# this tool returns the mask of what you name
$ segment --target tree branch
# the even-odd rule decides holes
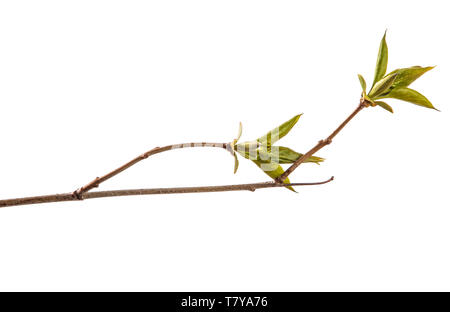
[[[0,208],[5,207],[21,205],[68,201],[74,201],[86,199],[110,197],[141,195],[172,194],[183,193],[223,192],[226,191],[254,191],[258,189],[291,186],[308,186],[325,184],[331,182],[335,177],[331,177],[330,179],[319,182],[280,184],[272,181],[268,182],[245,184],[230,185],[210,186],[186,187],[164,188],[140,189],[120,190],[116,190],[92,192],[85,192],[81,199],[72,193],[68,193],[12,199],[0,200]]]
[[[353,113],[339,125],[339,127],[324,140],[319,141],[314,147],[292,164],[282,175],[272,182],[245,184],[214,186],[186,187],[142,189],[117,190],[94,192],[88,192],[102,183],[134,165],[139,162],[153,155],[170,150],[189,147],[215,147],[222,148],[229,151],[233,154],[232,148],[229,143],[190,143],[171,145],[154,148],[101,177],[97,177],[92,181],[71,193],[57,194],[4,200],[0,200],[0,208],[11,206],[53,202],[70,201],[105,197],[164,194],[189,193],[212,192],[236,191],[244,190],[253,191],[264,188],[292,186],[317,185],[327,183],[333,180],[333,176],[327,181],[308,183],[298,183],[284,184],[283,182],[297,167],[323,147],[331,143],[333,138],[346,126],[348,122],[356,116],[363,108],[367,107],[371,104],[363,99]]]
[[[134,165],[139,162],[153,155],[170,150],[182,148],[193,147],[216,147],[225,149],[229,149],[228,143],[212,143],[202,142],[200,143],[187,143],[171,145],[166,146],[162,147],[157,147],[150,150],[144,153],[125,164],[105,175],[101,177],[97,177],[92,181],[78,189],[73,192],[73,196],[74,196],[78,199],[83,199],[83,194],[98,186],[105,181],[111,178]]]
[[[318,151],[327,145],[331,144],[334,137],[354,118],[363,108],[368,107],[370,103],[361,98],[360,102],[358,106],[339,126],[324,140],[320,140],[317,144],[301,157],[292,164],[281,176],[277,178],[277,182],[282,183],[293,171],[310,157],[314,155]]]

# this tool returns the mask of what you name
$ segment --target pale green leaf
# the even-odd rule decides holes
[[[236,153],[233,153],[234,159],[235,159],[234,168],[234,175],[237,171],[239,166],[239,161],[237,156]]]
[[[387,76],[378,81],[373,87],[371,91],[369,92],[368,96],[373,99],[374,99],[378,96],[382,95],[384,93],[389,90],[396,78],[397,74],[395,73]]]
[[[242,124],[242,122],[240,122],[239,125],[238,134],[235,140],[237,142],[240,138],[242,134],[242,127],[243,129]]]
[[[374,86],[377,82],[383,78],[385,74],[387,69],[388,57],[388,49],[386,41],[386,32],[385,32],[380,44],[379,49],[376,65],[374,78],[372,86]]]
[[[388,111],[392,113],[394,113],[394,112],[391,106],[386,103],[382,101],[375,101],[374,103],[379,106]]]
[[[275,128],[269,132],[265,135],[256,140],[258,142],[263,145],[270,146],[277,141],[289,133],[289,132],[294,126],[297,122],[302,114],[300,114],[295,116],[289,120],[278,127]]]
[[[417,105],[422,106],[427,108],[436,109],[428,99],[423,95],[416,91],[412,89],[406,88],[394,88],[389,94],[384,97],[388,98],[392,98],[401,100],[409,102]]]
[[[274,146],[276,147],[272,147],[271,153],[272,157],[272,161],[277,162],[280,164],[289,164],[294,162],[304,155],[302,154],[297,152],[287,147],[279,146]],[[318,164],[324,161],[324,159],[320,157],[315,156],[311,156],[304,162],[312,162]]]
[[[430,70],[434,68],[434,66],[426,67],[417,66],[413,66],[413,67],[397,69],[390,73],[391,74],[397,73],[397,76],[394,82],[391,87],[391,89],[393,89],[399,87],[407,87],[413,82],[425,73]]]
[[[358,76],[363,92],[366,93],[366,82],[362,75],[358,74]]]
[[[271,162],[279,164],[289,164],[294,162],[298,159],[304,155],[289,148],[281,146],[272,146],[271,150],[270,152],[262,148],[258,148],[254,150],[241,150],[241,152],[238,151],[244,158],[266,162]],[[311,156],[304,162],[310,162],[318,164],[324,161],[324,159],[320,157],[315,156]]]
[[[249,159],[257,159],[258,149],[260,144],[258,142],[254,141],[249,141],[251,142],[246,142],[240,143],[235,145],[235,151],[239,153],[242,157]]]

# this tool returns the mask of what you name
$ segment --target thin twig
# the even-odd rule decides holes
[[[107,174],[101,177],[98,177],[84,186],[80,188],[73,192],[73,196],[79,199],[83,199],[83,194],[98,186],[103,182],[111,178],[139,162],[153,155],[170,150],[182,148],[193,147],[216,147],[226,149],[228,149],[228,143],[212,143],[202,142],[200,143],[187,143],[171,145],[166,146],[162,147],[157,147],[150,150],[144,153],[123,165]]]
[[[107,174],[101,177],[98,177],[84,186],[71,193],[58,194],[42,196],[0,200],[0,207],[42,203],[80,200],[87,199],[105,197],[136,195],[169,194],[184,193],[214,192],[248,190],[253,191],[257,189],[276,187],[292,186],[313,185],[319,185],[332,181],[333,177],[326,181],[313,183],[298,183],[284,184],[283,181],[303,162],[322,148],[331,143],[333,138],[346,126],[348,122],[356,116],[363,108],[370,105],[362,99],[360,103],[353,113],[345,120],[340,125],[335,131],[324,140],[319,141],[313,148],[296,161],[278,178],[273,182],[247,184],[212,186],[190,187],[164,188],[144,189],[120,190],[93,192],[88,192],[102,183],[152,155],[174,149],[189,147],[216,147],[225,149],[233,153],[230,144],[224,143],[190,143],[171,145],[154,148],[139,156]]]
[[[140,189],[120,190],[116,190],[92,192],[88,192],[84,193],[81,199],[78,198],[71,193],[58,194],[41,196],[11,199],[4,200],[0,200],[0,208],[12,206],[67,201],[74,201],[86,199],[123,196],[140,195],[172,194],[183,193],[223,192],[226,191],[242,191],[240,190],[254,191],[258,189],[291,186],[308,186],[325,184],[331,182],[334,178],[333,176],[329,179],[324,181],[318,182],[300,183],[280,184],[272,181],[268,182],[245,184],[230,185],[210,186],[186,187],[164,188]]]
[[[363,108],[367,107],[371,104],[367,102],[362,98],[358,106],[339,126],[324,140],[320,140],[317,144],[301,157],[294,162],[281,176],[277,178],[277,182],[281,183],[299,166],[318,151],[327,145],[331,144],[334,137],[354,118]]]

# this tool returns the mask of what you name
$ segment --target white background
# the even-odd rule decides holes
[[[243,140],[252,140],[298,113],[304,113],[296,128],[279,143],[304,152],[327,135],[357,106],[360,90],[357,74],[361,72],[371,83],[380,38],[388,28],[389,70],[415,65],[439,65],[412,86],[426,95],[442,113],[402,102],[391,101],[395,115],[378,108],[365,109],[330,145],[317,154],[328,159],[322,166],[304,164],[291,176],[293,181],[319,181],[335,175],[335,182],[322,186],[298,188],[298,195],[281,188],[246,192],[111,198],[0,209],[0,290],[120,291],[207,290],[271,291],[356,290],[450,290],[449,142],[449,71],[448,10],[446,1],[239,1],[0,1],[0,198],[69,192],[151,148],[167,144],[196,141],[228,142],[235,136],[239,120],[244,124]],[[101,189],[227,184],[267,181],[265,174],[242,157],[239,172],[233,176],[233,157],[219,149],[187,149],[158,154],[102,185]]]

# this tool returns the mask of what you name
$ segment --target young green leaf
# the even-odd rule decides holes
[[[272,146],[271,150],[270,152],[264,149],[259,148],[250,153],[250,151],[245,151],[241,150],[241,152],[238,151],[244,158],[266,162],[271,162],[279,164],[289,164],[294,162],[298,159],[304,155],[289,148],[281,146]],[[310,162],[318,164],[324,161],[324,158],[319,157],[315,156],[311,156],[304,162]]]
[[[301,116],[303,114],[300,114],[295,116],[289,120],[278,127],[277,127],[273,129],[265,135],[257,139],[257,142],[261,143],[263,145],[269,146],[269,147],[274,143],[289,133],[289,132],[294,126],[297,122]]]
[[[385,74],[387,69],[388,57],[388,49],[386,41],[386,32],[385,32],[380,44],[379,49],[376,65],[374,79],[372,86],[374,86]]]
[[[250,142],[245,142],[237,144],[236,143],[235,150],[243,157],[249,159],[257,159],[257,155],[259,146],[259,143],[255,141],[248,141]]]
[[[362,75],[358,74],[358,76],[363,92],[366,93],[366,84],[365,80]]]
[[[239,125],[238,134],[236,138],[234,139],[233,140],[231,144],[232,144],[232,148],[234,149],[242,134],[242,124],[240,121]]]
[[[401,100],[409,102],[417,105],[422,106],[427,108],[436,109],[428,99],[424,96],[418,92],[412,89],[406,88],[394,88],[389,94],[384,97],[388,98],[392,98]]]
[[[397,76],[397,73],[393,73],[395,74],[389,75],[387,76],[378,81],[373,87],[371,91],[369,92],[368,96],[373,99],[389,90],[395,80]]]
[[[242,134],[242,130],[243,126],[242,127],[242,122],[240,122],[239,125],[238,134],[235,140],[237,142],[240,138]]]
[[[394,113],[392,107],[386,103],[382,101],[375,101],[374,103],[379,106],[388,111],[392,113]]]
[[[279,162],[277,163],[284,164],[289,164],[294,162],[304,155],[302,154],[297,152],[287,147],[279,146],[277,149],[273,148],[271,153],[274,154],[278,150],[278,156]],[[304,162],[310,162],[318,164],[324,161],[324,158],[319,157],[315,156],[311,156]]]
[[[265,162],[257,160],[253,160],[254,163],[260,168],[269,176],[273,179],[275,180],[276,179],[284,173],[284,171],[282,167],[278,164],[271,162]],[[286,178],[283,183],[286,184],[290,184],[289,178]],[[292,191],[297,192],[291,186],[287,186],[285,187]]]
[[[399,87],[407,87],[413,82],[425,73],[430,70],[434,68],[434,66],[426,67],[417,66],[413,66],[413,67],[397,69],[390,73],[391,74],[397,73],[397,76],[394,82],[391,87],[391,89],[393,89]]]
[[[237,171],[239,166],[239,161],[237,156],[236,153],[233,153],[234,159],[235,159],[234,168],[234,173],[235,175]]]

